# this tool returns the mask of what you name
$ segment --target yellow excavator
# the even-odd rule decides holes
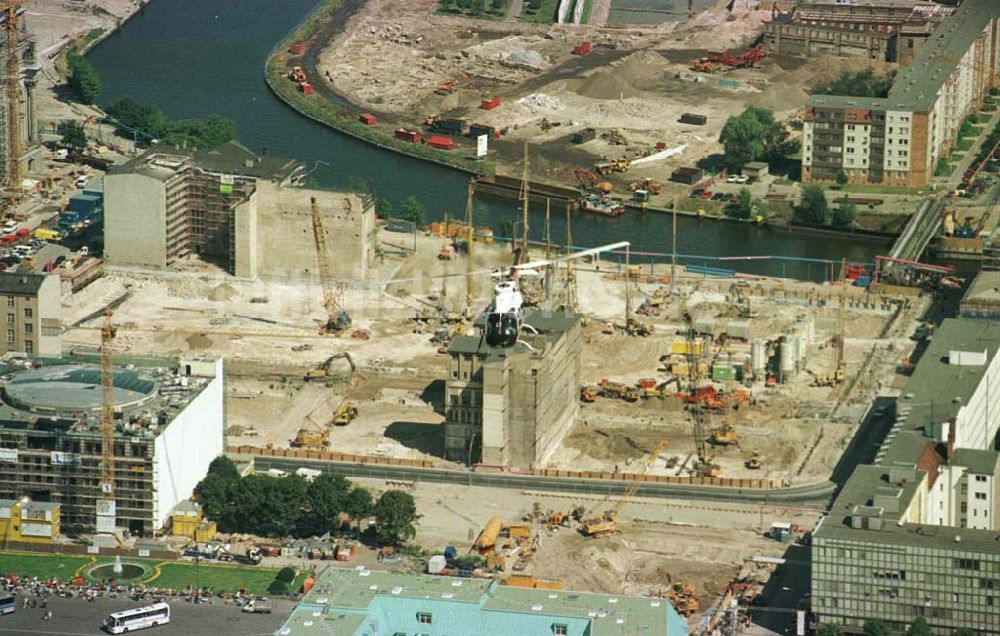
[[[328,358],[321,364],[308,370],[303,378],[307,381],[324,380],[328,378],[336,376],[336,372],[331,372],[331,367],[333,362],[339,359],[343,359],[347,361],[350,369],[350,378],[356,373],[356,367],[349,353],[345,352],[341,352],[333,355]]]
[[[650,454],[642,470],[630,483],[624,494],[611,509],[604,513],[602,517],[584,521],[582,529],[584,534],[591,537],[607,536],[618,532],[618,518],[621,511],[636,494],[642,483],[639,478],[647,474],[667,446],[667,441],[660,441]]]

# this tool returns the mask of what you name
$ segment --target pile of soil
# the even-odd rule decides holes
[[[203,334],[192,334],[185,339],[186,342],[189,348],[193,350],[198,349],[207,349],[213,345],[213,340],[209,337]]]
[[[240,295],[237,289],[227,283],[222,283],[211,290],[208,296],[210,300],[222,302],[231,300]]]
[[[661,55],[650,51],[639,51],[605,68],[600,69],[581,81],[575,91],[582,96],[603,100],[622,99],[638,96],[643,91],[653,89],[659,81],[666,77],[669,64]]]

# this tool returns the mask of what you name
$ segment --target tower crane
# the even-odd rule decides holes
[[[835,366],[832,381],[834,385],[839,384],[844,381],[845,377],[846,365],[845,353],[846,303],[846,259],[842,259],[839,280],[839,298],[838,317],[837,324]]]
[[[691,397],[689,411],[691,415],[696,453],[697,457],[696,472],[703,476],[718,476],[721,472],[718,466],[710,462],[707,451],[706,435],[704,425],[704,411],[698,395],[698,387],[699,373],[698,369],[699,357],[696,353],[697,346],[693,318],[689,313],[685,312],[683,318],[685,324],[686,342],[686,355],[689,379],[689,389]]]
[[[660,441],[650,454],[641,472],[637,474],[629,484],[625,492],[615,505],[600,518],[585,521],[583,525],[583,531],[585,535],[595,537],[604,536],[618,532],[617,524],[619,515],[623,508],[628,504],[638,491],[642,484],[641,477],[648,473],[667,446],[667,441]]]
[[[328,319],[322,329],[322,333],[338,333],[351,326],[351,316],[343,309],[342,302],[343,287],[335,281],[332,264],[327,247],[327,236],[318,204],[315,197],[311,197],[311,203],[312,221],[315,245],[317,253],[324,304]]]
[[[466,216],[467,231],[466,256],[466,269],[465,273],[466,287],[465,317],[471,321],[474,317],[473,304],[474,300],[473,283],[474,250],[473,252],[474,233],[473,216],[475,179],[470,178],[468,186]]]
[[[104,313],[105,318],[101,329],[100,362],[100,430],[101,436],[100,497],[105,503],[103,508],[99,500],[97,511],[97,523],[98,531],[113,531],[115,512],[115,441],[113,343],[116,331],[112,321],[113,312],[110,308]],[[103,521],[110,517],[110,527],[104,527]]]
[[[3,183],[11,193],[19,193],[21,180],[20,163],[22,152],[21,134],[20,75],[19,24],[17,12],[28,0],[0,0],[0,13],[4,22],[4,55],[5,77],[4,132]]]

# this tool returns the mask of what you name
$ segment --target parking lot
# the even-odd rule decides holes
[[[274,612],[270,614],[250,614],[241,612],[235,604],[227,604],[221,599],[212,599],[211,603],[197,606],[179,598],[170,600],[171,612],[171,624],[153,629],[156,635],[215,636],[235,634],[242,636],[270,636],[281,625],[293,606],[290,601],[272,601]],[[43,620],[44,609],[19,607],[14,613],[0,616],[0,636],[17,636],[49,635],[54,636],[88,636],[106,633],[101,628],[102,621],[112,612],[142,606],[127,599],[98,599],[90,602],[77,598],[68,599],[55,597],[47,600],[47,608],[54,616],[48,621]]]

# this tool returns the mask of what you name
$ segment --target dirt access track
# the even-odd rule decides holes
[[[674,168],[722,151],[717,139],[726,118],[752,104],[774,109],[780,119],[793,120],[806,101],[808,86],[836,76],[842,68],[871,63],[827,58],[808,61],[768,58],[757,68],[726,70],[715,75],[691,72],[692,61],[712,51],[744,49],[757,38],[771,14],[766,11],[729,11],[721,0],[687,21],[644,26],[602,28],[480,20],[434,14],[437,0],[415,0],[405,3],[371,0],[359,4],[342,30],[331,34],[320,52],[315,46],[290,64],[302,63],[321,95],[375,114],[381,127],[420,130],[426,118],[435,115],[463,118],[504,131],[504,136],[491,142],[490,154],[501,174],[521,175],[524,141],[531,144],[530,174],[534,180],[575,184],[574,168],[589,168],[602,160],[647,156],[661,143],[667,148],[685,147],[677,156],[642,164],[611,178],[620,193],[631,180],[648,177],[665,182]],[[682,124],[677,120],[686,111],[708,116],[705,126]],[[586,128],[596,128],[597,138],[582,144],[572,144],[571,136]],[[455,153],[472,154],[473,140],[458,138]],[[590,54],[574,56],[571,49],[585,40],[593,45]],[[502,104],[491,110],[480,109],[481,100],[498,96]],[[450,93],[438,88],[449,81],[456,86]]]

